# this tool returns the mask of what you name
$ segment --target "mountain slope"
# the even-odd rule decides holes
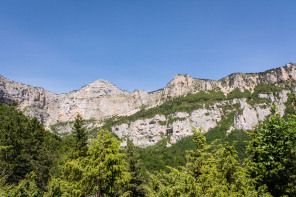
[[[296,79],[296,64],[289,64],[285,66],[259,73],[238,73],[232,74],[220,80],[213,80],[195,79],[187,75],[176,75],[173,80],[169,82],[165,88],[149,93],[145,91],[135,91],[131,93],[121,90],[114,85],[104,80],[98,80],[79,89],[65,94],[57,94],[47,91],[42,88],[37,88],[16,82],[9,81],[0,75],[0,101],[5,103],[14,101],[18,102],[21,110],[31,117],[36,117],[48,127],[57,123],[72,121],[78,112],[83,118],[95,120],[97,126],[103,126],[110,129],[120,137],[131,137],[138,146],[145,146],[154,144],[164,136],[170,134],[172,143],[185,136],[191,135],[191,126],[200,127],[207,130],[217,127],[222,119],[229,116],[233,116],[233,123],[229,128],[229,132],[233,129],[250,129],[269,114],[269,106],[273,103],[278,105],[282,115],[286,108],[285,104],[288,99],[288,95]],[[100,122],[107,119],[104,123]]]

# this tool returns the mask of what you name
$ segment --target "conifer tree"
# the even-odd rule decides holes
[[[136,148],[133,143],[129,138],[127,141],[126,151],[126,155],[128,167],[128,172],[130,172],[131,178],[129,182],[126,187],[126,191],[127,189],[130,193],[130,196],[138,197],[145,196],[145,191],[143,185],[143,172],[139,158],[139,154],[136,149]]]
[[[26,176],[15,188],[10,188],[9,192],[8,190],[6,196],[8,197],[39,197],[43,196],[43,193],[37,185],[35,172],[32,172]]]
[[[93,140],[88,152],[89,159],[85,163],[88,169],[85,174],[82,180],[82,184],[86,187],[94,191],[95,196],[100,196],[105,195],[112,196],[124,186],[129,180],[129,174],[127,171],[125,166],[126,164],[124,160],[124,154],[119,152],[119,147],[120,143],[116,138],[112,137],[110,132],[104,130],[100,130],[98,136],[95,140]]]
[[[119,146],[120,142],[116,139],[107,131],[101,129],[96,139],[93,139],[87,151],[86,156],[73,159],[65,163],[62,170],[62,174],[61,178],[54,178],[50,181],[48,193],[45,195],[50,196],[49,194],[62,193],[62,196],[77,196],[94,195],[95,197],[102,196],[114,196],[121,191],[125,184],[127,184],[129,180],[129,174],[125,166],[127,164],[124,160],[124,154],[119,152]]]
[[[73,134],[75,142],[75,157],[81,157],[86,156],[87,149],[87,144],[88,138],[85,127],[84,126],[84,121],[80,114],[77,114],[77,115],[74,122],[73,130]]]
[[[55,136],[44,129],[43,125],[35,118],[31,120],[16,109],[16,105],[10,106],[0,103],[0,175],[4,184],[17,184],[29,173],[33,171],[36,172],[36,180],[38,187],[45,187],[46,184],[49,177],[49,171],[52,166],[55,155],[53,146],[56,144]]]

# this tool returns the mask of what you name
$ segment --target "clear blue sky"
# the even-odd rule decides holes
[[[258,72],[284,65],[289,62],[296,62],[296,0],[218,0],[214,1],[182,0],[108,0],[102,1],[96,0],[0,0],[0,74],[9,79],[36,86],[58,93],[62,93],[77,89],[97,79],[105,79],[125,90],[143,89],[151,91],[164,87],[176,74],[188,74],[196,78],[220,79],[234,72]]]

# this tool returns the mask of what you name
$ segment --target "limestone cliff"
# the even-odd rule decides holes
[[[64,94],[57,94],[47,91],[42,88],[34,87],[16,82],[10,81],[0,75],[0,101],[7,103],[14,101],[18,102],[21,110],[31,117],[36,117],[47,127],[58,122],[72,121],[78,112],[84,119],[103,120],[114,115],[124,116],[128,116],[137,112],[144,106],[148,108],[154,107],[159,105],[165,101],[173,98],[196,93],[202,91],[222,91],[225,95],[237,88],[242,91],[249,90],[251,93],[258,84],[286,84],[296,80],[296,64],[288,64],[285,66],[259,73],[251,73],[247,74],[239,73],[232,74],[220,80],[213,80],[197,79],[193,78],[188,75],[176,75],[173,80],[169,82],[165,88],[149,93],[142,90],[131,93],[121,90],[109,82],[104,80],[97,80],[83,87],[79,90],[74,91]],[[147,133],[149,133],[150,138],[153,143],[159,140],[159,136],[167,134],[171,129],[176,131],[173,140],[186,135],[186,132],[190,133],[190,125],[197,127],[201,126],[207,130],[216,126],[223,115],[218,105],[232,105],[234,101],[239,103],[241,108],[242,113],[235,116],[234,124],[234,128],[249,129],[268,114],[270,105],[263,109],[259,105],[251,106],[243,99],[228,101],[223,101],[212,106],[210,110],[205,108],[196,110],[189,114],[179,112],[170,116],[183,119],[174,122],[170,125],[160,125],[159,122],[165,121],[170,117],[157,116],[151,119],[136,121],[129,125],[122,125],[112,129],[119,136],[137,136],[139,144],[147,144]],[[277,103],[283,111],[286,99],[287,91],[280,94],[279,98],[274,98],[274,95],[259,95],[265,97],[273,102]],[[145,136],[145,140],[141,142],[141,135]]]
[[[221,119],[226,117],[233,113],[232,126],[229,126],[227,133],[231,132],[233,129],[246,130],[253,129],[255,125],[264,120],[271,112],[271,105],[275,104],[281,115],[284,115],[285,109],[286,108],[285,103],[287,103],[289,90],[283,90],[278,92],[276,97],[273,93],[258,95],[265,98],[270,101],[266,103],[258,103],[251,105],[248,103],[246,98],[227,100],[215,103],[207,107],[201,107],[200,109],[194,110],[190,113],[182,112],[177,112],[168,116],[161,115],[157,115],[151,118],[137,120],[133,122],[116,125],[112,127],[112,131],[117,134],[120,138],[124,139],[128,138],[132,140],[136,146],[144,147],[156,144],[162,137],[170,134],[170,143],[174,143],[184,137],[192,135],[191,127],[200,128],[204,131],[208,131],[213,128],[219,125]],[[174,119],[173,123],[165,124],[162,123],[168,122],[169,119]],[[122,145],[126,145],[124,141]]]

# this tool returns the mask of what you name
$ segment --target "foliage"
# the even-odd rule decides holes
[[[227,99],[231,100],[237,98],[249,98],[251,97],[251,93],[250,91],[245,89],[242,93],[239,88],[235,88],[235,89],[231,91],[231,92],[227,94]]]
[[[63,122],[58,122],[52,125],[50,125],[50,128],[53,133],[57,134],[57,131],[56,131],[58,127],[60,127],[65,126],[69,124],[73,124],[74,123],[70,121],[67,121]]]
[[[45,187],[51,170],[54,164],[55,158],[56,158],[55,151],[59,143],[59,138],[53,134],[45,130],[43,126],[34,118],[31,120],[16,109],[16,106],[10,106],[0,103],[0,172],[5,184],[15,184],[24,179],[28,173],[34,171],[36,174],[37,185],[40,187]]]
[[[73,135],[75,143],[75,152],[77,157],[81,157],[85,156],[88,148],[87,147],[87,142],[88,138],[85,127],[84,126],[84,121],[81,116],[80,114],[76,114],[78,115],[75,117],[73,129]]]
[[[144,148],[138,148],[137,146],[136,151],[140,154],[139,158],[142,162],[144,168],[151,172],[155,171],[164,170],[168,170],[166,166],[177,167],[185,165],[186,161],[185,157],[186,153],[186,150],[190,150],[193,149],[194,145],[191,135],[187,137],[183,138],[178,141],[174,144],[173,144],[169,147],[167,147],[168,142],[170,138],[164,138],[156,144],[155,145]]]
[[[140,148],[136,147],[136,151],[140,154],[139,158],[142,162],[143,166],[150,172],[162,170],[166,171],[170,170],[166,167],[168,166],[176,168],[182,166],[186,165],[186,151],[195,149],[195,145],[193,140],[193,136],[188,136],[179,140],[174,144],[167,148],[168,139],[164,139],[155,145],[144,148]],[[243,162],[243,160],[247,157],[246,153],[245,153],[249,138],[245,131],[241,130],[234,130],[228,135],[224,132],[221,131],[222,135],[217,136],[215,132],[211,132],[211,130],[203,134],[207,139],[207,143],[209,144],[217,139],[221,139],[216,143],[222,143],[222,144],[227,142],[234,145],[236,152],[237,150],[238,158],[239,162]],[[208,141],[208,138],[213,139]]]
[[[127,165],[128,172],[130,173],[131,177],[130,181],[129,182],[126,186],[125,190],[128,191],[130,196],[138,197],[145,196],[145,190],[143,186],[144,184],[144,175],[142,164],[140,161],[139,156],[140,156],[136,149],[137,149],[134,145],[131,140],[128,139],[126,149],[125,149]]]
[[[135,147],[129,139],[126,147],[119,151],[119,142],[109,131],[93,129],[90,134],[97,137],[88,143],[87,131],[84,127],[85,121],[78,115],[75,120],[72,134],[60,138],[53,134],[46,131],[43,126],[35,119],[29,119],[16,109],[16,105],[10,106],[0,104],[0,196],[8,197],[13,196],[44,196],[48,197],[59,196],[148,196],[271,196],[296,196],[296,150],[296,115],[287,115],[282,119],[273,107],[273,113],[266,122],[261,123],[257,128],[247,134],[241,130],[233,130],[227,133],[233,123],[235,114],[239,113],[239,105],[222,105],[223,117],[216,127],[205,133],[193,129],[193,135],[182,139],[171,145],[169,135],[155,145],[144,148]],[[120,123],[128,123],[137,119],[151,117],[157,114],[164,114],[168,120],[165,124],[169,124],[180,119],[176,118],[169,118],[171,114],[177,111],[185,111],[189,113],[194,110],[224,99],[224,93],[211,91],[207,92],[201,92],[170,100],[155,108],[142,107],[141,111],[129,117],[114,117],[107,120],[105,127],[110,127]],[[237,88],[227,95],[227,99],[240,98],[247,98],[249,102],[258,103],[264,100],[258,98],[258,94],[279,92],[283,87],[271,87],[264,85],[257,86],[253,94],[247,91],[241,92]],[[295,94],[286,102],[286,113],[294,114]],[[73,158],[71,150],[75,150],[76,154]],[[247,153],[244,152],[248,143]]]
[[[283,90],[284,90],[284,88],[274,84],[258,84],[254,89],[253,95],[256,96],[258,96],[258,94],[266,94],[279,92]]]
[[[229,126],[233,125],[234,116],[236,112],[231,112],[226,116],[222,117],[221,121],[219,122],[217,126],[205,133],[205,137],[207,138],[207,143],[210,143],[217,139],[225,140],[223,139],[225,139],[227,135],[227,130],[231,127]]]
[[[125,123],[129,123],[141,119],[151,118],[158,114],[167,116],[172,114],[178,111],[181,112],[185,112],[190,113],[195,110],[199,109],[203,107],[203,105],[209,105],[217,101],[221,101],[225,99],[225,95],[220,91],[210,91],[206,92],[204,91],[200,91],[194,94],[190,94],[184,97],[180,97],[170,100],[166,101],[160,105],[152,108],[143,108],[138,112],[130,116],[121,116],[119,117],[115,116],[108,119],[104,121],[104,126],[101,128],[111,131],[111,126],[119,125]]]
[[[295,107],[294,107],[296,103],[295,104],[296,99],[296,95],[293,91],[292,93],[288,94],[288,98],[285,104],[286,108],[285,107],[284,118],[287,118],[289,114],[292,115],[290,114],[295,114]]]
[[[243,130],[233,129],[230,134],[226,137],[224,142],[227,142],[231,144],[234,144],[234,147],[237,152],[238,158],[240,162],[243,162],[246,157],[247,159],[246,148],[247,146],[249,141],[249,137],[245,131]]]
[[[254,91],[250,98],[249,96],[247,99],[247,102],[251,105],[257,104],[260,103],[268,103],[272,102],[268,99],[264,98],[260,98],[259,95],[260,94],[272,94],[277,95],[275,94],[285,89],[284,87],[276,86],[278,85],[262,84],[258,84],[254,89]]]
[[[261,188],[258,190],[254,187],[252,179],[248,175],[246,170],[237,162],[235,150],[232,145],[227,144],[212,148],[215,144],[209,145],[206,144],[206,138],[201,133],[194,130],[194,134],[193,138],[196,146],[196,149],[189,152],[187,163],[185,167],[179,169],[171,168],[169,173],[162,171],[150,176],[149,186],[147,186],[148,196],[257,196],[265,195],[264,189]]]
[[[99,133],[97,138],[92,141],[85,157],[80,157],[66,162],[63,167],[62,172],[62,178],[54,178],[51,180],[49,190],[47,196],[56,193],[62,193],[62,196],[74,195],[75,196],[83,196],[91,194],[102,196],[112,196],[119,192],[122,188],[129,180],[129,174],[125,167],[126,164],[123,158],[123,154],[119,153],[119,141],[112,137],[108,131],[102,130]]]
[[[36,178],[36,174],[35,172],[31,172],[31,173],[27,175],[25,179],[20,182],[15,188],[9,191],[8,192],[7,197],[39,197],[43,195],[43,193],[37,185]]]
[[[263,185],[267,185],[268,189],[273,196],[280,196],[285,195],[292,196],[296,195],[296,156],[295,148],[296,144],[296,116],[292,115],[286,120],[281,118],[274,105],[273,109],[273,113],[268,120],[260,125],[255,129],[249,132],[250,140],[247,150],[249,155],[248,164],[248,169],[252,177],[256,179],[257,183],[257,186]]]

